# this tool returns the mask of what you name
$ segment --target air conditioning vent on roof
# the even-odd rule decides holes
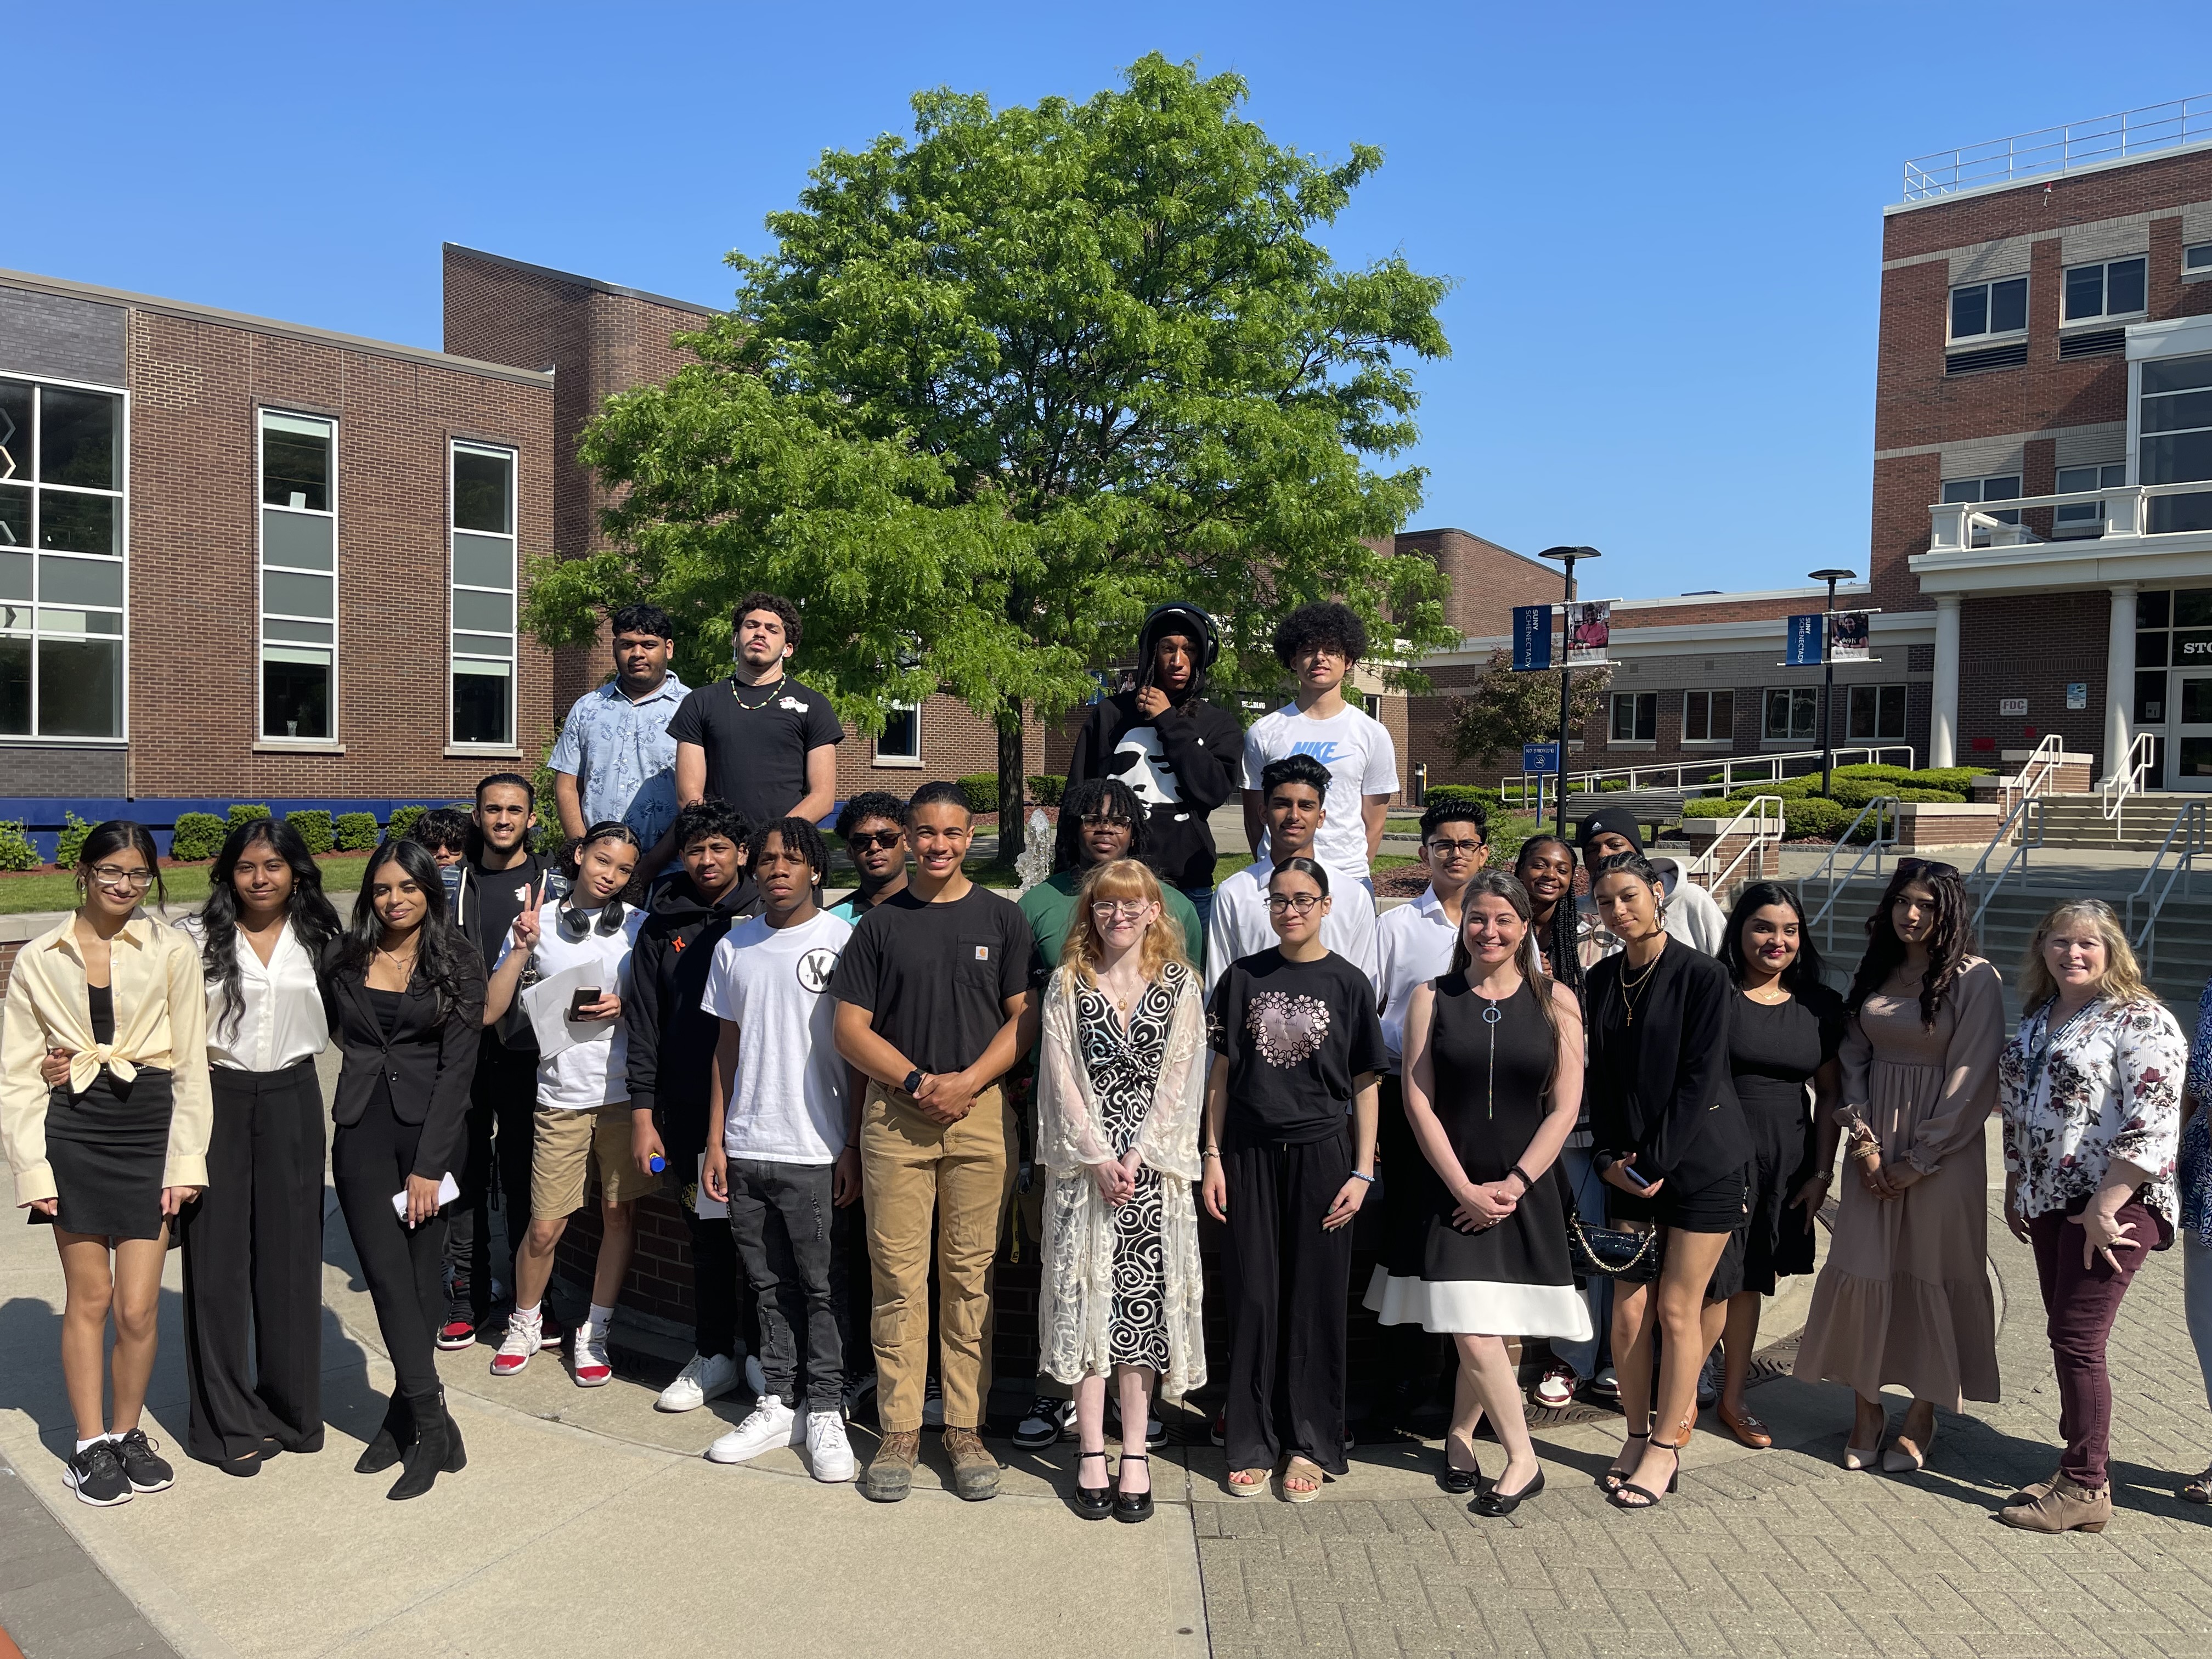
[[[2061,338],[2057,356],[2063,360],[2123,353],[2125,349],[2125,331],[2124,328],[2072,335]]]
[[[2022,342],[1978,351],[1954,353],[1947,356],[1945,368],[1947,376],[1986,370],[2022,366],[2028,361],[2028,343]]]

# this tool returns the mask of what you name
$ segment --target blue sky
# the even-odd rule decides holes
[[[1148,49],[1247,76],[1252,114],[1280,142],[1330,156],[1358,140],[1382,147],[1387,164],[1326,238],[1340,260],[1358,264],[1393,252],[1457,283],[1442,311],[1454,355],[1419,371],[1427,502],[1410,528],[1455,524],[1528,553],[1559,540],[1595,544],[1607,555],[1598,589],[1627,597],[1790,584],[1821,564],[1865,568],[1881,206],[1896,199],[1905,156],[2212,89],[2212,10],[2149,3],[2085,32],[2081,5],[1456,6],[1157,3],[986,5],[942,0],[930,6],[22,7],[7,25],[12,163],[0,264],[433,346],[440,343],[438,244],[446,240],[710,303],[727,297],[726,249],[763,249],[763,215],[791,202],[819,152],[908,128],[910,92],[943,82],[1007,103],[1095,92]]]

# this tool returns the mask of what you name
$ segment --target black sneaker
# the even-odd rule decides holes
[[[1014,1430],[1011,1439],[1016,1446],[1027,1449],[1037,1449],[1054,1444],[1062,1438],[1072,1437],[1075,1432],[1073,1401],[1040,1395],[1034,1398],[1028,1412]]]
[[[117,1455],[130,1485],[137,1492],[154,1492],[166,1490],[174,1483],[174,1471],[171,1465],[156,1455],[143,1428],[136,1428],[113,1441]]]
[[[123,1468],[115,1443],[104,1438],[65,1460],[64,1478],[82,1503],[98,1507],[111,1507],[131,1501],[135,1492]]]

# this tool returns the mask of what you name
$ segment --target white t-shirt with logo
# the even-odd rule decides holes
[[[811,1165],[833,1164],[846,1145],[846,1065],[834,1046],[835,999],[827,994],[830,978],[854,927],[824,910],[799,926],[775,929],[761,915],[733,927],[717,946],[701,1004],[703,1012],[738,1025],[740,1034],[737,1074],[726,1115],[723,1148],[727,1158]]]
[[[1370,869],[1363,811],[1365,796],[1396,793],[1400,787],[1395,744],[1388,728],[1360,709],[1348,705],[1331,719],[1319,720],[1301,714],[1293,703],[1260,718],[1247,732],[1243,756],[1244,788],[1258,791],[1267,763],[1293,754],[1308,754],[1329,770],[1332,781],[1325,799],[1325,819],[1315,840],[1316,854],[1328,868],[1365,878]],[[1264,832],[1255,859],[1264,863],[1267,858],[1267,839]]]
[[[588,1109],[628,1099],[626,1019],[594,1023],[593,1036],[538,1062],[538,1079],[539,1103],[565,1109]],[[602,910],[577,913],[583,927],[580,937],[550,902],[540,910],[540,935],[535,951],[540,977],[548,977],[580,965],[595,965],[603,970],[598,980],[603,996],[609,991],[625,999],[629,995],[631,952],[646,914],[641,907],[627,907],[620,927],[606,933],[599,928]],[[493,967],[495,972],[514,951],[514,942],[511,930]]]

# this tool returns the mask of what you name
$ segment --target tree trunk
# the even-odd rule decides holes
[[[1025,801],[1026,787],[1024,711],[1018,706],[1000,714],[998,725],[999,824],[998,861],[1011,866],[1025,850]]]

